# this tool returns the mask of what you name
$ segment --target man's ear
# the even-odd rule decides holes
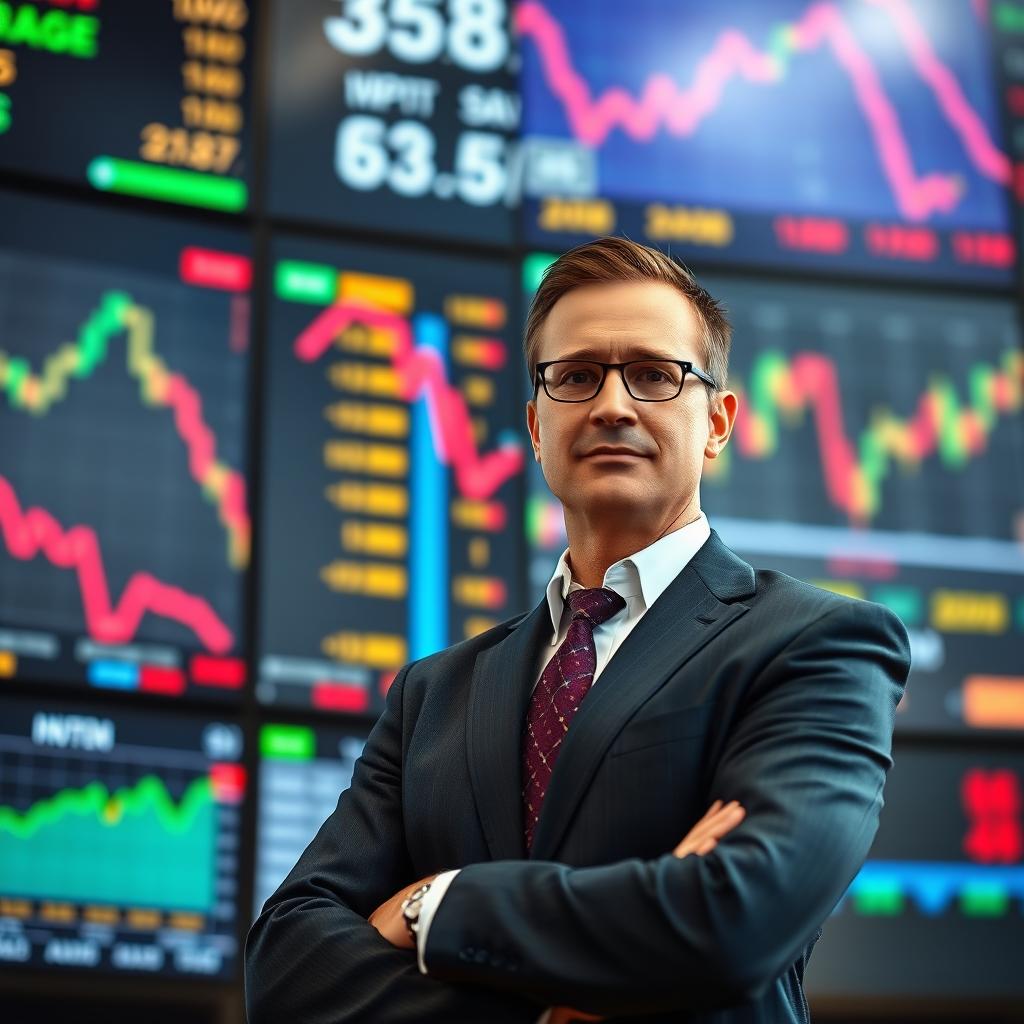
[[[717,458],[728,442],[735,425],[738,406],[738,396],[730,391],[719,391],[711,400],[711,407],[709,413],[709,435],[704,452],[705,458],[712,459]]]
[[[528,431],[530,435],[535,461],[541,463],[540,446],[540,428],[536,402],[533,398],[526,403],[526,415]]]

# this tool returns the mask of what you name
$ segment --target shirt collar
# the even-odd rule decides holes
[[[702,511],[697,519],[610,566],[605,573],[603,586],[613,590],[625,599],[638,598],[641,611],[647,611],[710,536],[710,524]],[[572,579],[568,561],[569,550],[565,549],[545,590],[553,629],[552,645],[557,642],[566,597],[573,590],[584,588]]]

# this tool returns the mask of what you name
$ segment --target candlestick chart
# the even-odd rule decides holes
[[[16,247],[0,250],[0,424],[5,440],[0,460],[0,662],[5,676],[73,681],[96,687],[170,694],[234,691],[244,681],[240,629],[251,526],[244,472],[249,262],[237,237],[215,231],[202,238],[181,227],[33,200],[2,200]],[[147,258],[125,257],[144,237],[162,234],[161,244],[147,240]],[[48,223],[62,227],[46,244]]]

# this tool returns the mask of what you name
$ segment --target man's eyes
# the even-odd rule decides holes
[[[583,383],[593,381],[597,379],[597,375],[593,370],[585,369],[572,369],[564,372],[560,378],[560,383]]]

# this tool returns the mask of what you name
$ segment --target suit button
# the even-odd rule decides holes
[[[475,957],[475,962],[482,964],[489,962],[490,956],[489,954],[485,949],[476,950]]]
[[[500,968],[505,966],[505,957],[500,954],[496,954],[490,958],[490,965],[496,968]]]

